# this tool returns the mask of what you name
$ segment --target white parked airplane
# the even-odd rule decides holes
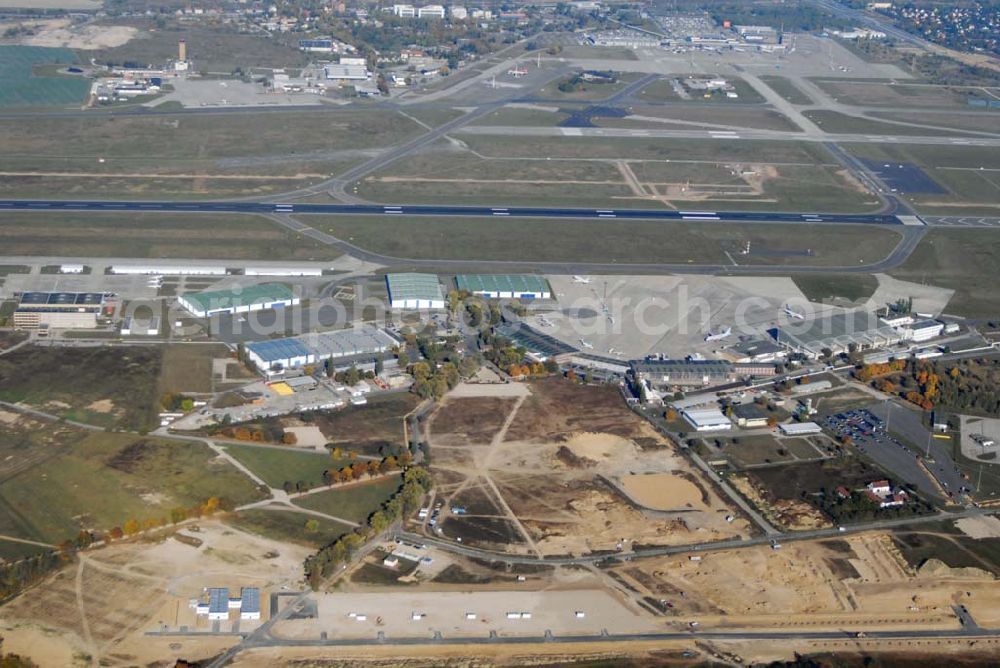
[[[573,275],[573,283],[582,284],[591,284],[591,278],[586,276]]]
[[[584,348],[590,349],[594,348],[593,344],[592,344],[581,338],[579,340],[581,344]]]
[[[794,311],[786,305],[783,308],[784,313],[789,316],[795,319],[803,320],[805,319],[805,315]]]
[[[717,333],[708,332],[710,333],[705,336],[704,341],[708,342],[719,341],[727,338],[732,334],[731,326]]]

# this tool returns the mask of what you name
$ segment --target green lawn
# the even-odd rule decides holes
[[[198,442],[177,441],[102,432],[88,433],[53,426],[63,431],[56,442],[47,444],[46,457],[38,458],[22,448],[2,448],[24,462],[25,466],[11,468],[0,484],[0,534],[56,543],[74,535],[82,528],[105,530],[121,525],[128,519],[169,518],[171,509],[178,506],[189,507],[213,496],[224,497],[235,506],[263,498],[263,494],[248,478],[226,462],[220,461],[208,447]]]
[[[280,488],[287,482],[295,483],[304,482],[314,487],[323,484],[322,474],[325,469],[338,468],[351,464],[348,459],[334,460],[327,454],[291,448],[251,446],[251,445],[227,445],[226,450],[233,456],[268,483],[271,487]]]
[[[625,265],[637,263],[731,263],[725,252],[737,253],[749,239],[753,246],[770,250],[813,251],[813,256],[752,257],[748,261],[762,265],[793,263],[826,266],[856,265],[862,260],[871,262],[885,257],[900,240],[896,231],[882,227],[838,225],[785,225],[722,223],[703,224],[658,221],[554,220],[459,218],[436,218],[303,216],[300,220],[373,252],[399,257],[451,260],[499,260],[531,262],[617,262]]]
[[[226,521],[236,527],[261,536],[278,541],[295,543],[314,548],[319,548],[334,541],[341,536],[351,531],[352,527],[335,521],[289,510],[253,509],[233,514]],[[319,525],[317,531],[311,532],[306,529],[306,523],[313,519]]]
[[[348,486],[315,493],[300,497],[294,501],[295,505],[352,521],[362,523],[400,488],[401,480],[399,476],[393,476],[358,483]]]

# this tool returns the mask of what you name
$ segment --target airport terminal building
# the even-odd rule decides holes
[[[797,323],[781,326],[771,331],[776,341],[789,349],[814,359],[823,355],[823,350],[828,349],[835,355],[849,352],[852,346],[861,351],[891,346],[906,340],[906,333],[891,326],[882,320],[873,312],[848,312],[820,316]]]

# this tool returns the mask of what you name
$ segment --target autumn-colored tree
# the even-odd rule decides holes
[[[217,511],[219,507],[220,501],[218,497],[212,496],[203,504],[201,511],[202,515],[211,515]]]
[[[665,414],[665,419],[668,421],[675,421],[678,417],[678,413],[673,407],[669,407]]]
[[[175,524],[184,521],[187,517],[187,511],[182,507],[176,507],[171,510],[171,522]]]
[[[141,526],[138,520],[131,518],[123,524],[122,530],[124,534],[130,536],[134,535],[139,532]]]
[[[768,427],[773,428],[777,425],[777,421],[775,417],[772,416],[767,418],[766,423]]]
[[[354,478],[353,470],[349,467],[346,466],[339,471],[340,475],[341,481],[346,482],[351,482]]]
[[[305,531],[310,534],[319,532],[319,522],[315,518],[311,518],[305,522]]]
[[[282,437],[282,443],[286,445],[293,445],[297,444],[297,437],[295,433],[290,431],[285,431]]]
[[[108,534],[109,539],[116,540],[123,538],[123,532],[122,528],[116,526],[111,529]]]
[[[352,464],[352,470],[354,479],[359,479],[368,472],[368,466],[366,462],[362,461],[359,461]]]
[[[157,528],[160,524],[160,520],[156,518],[148,518],[143,521],[143,529],[147,531]]]

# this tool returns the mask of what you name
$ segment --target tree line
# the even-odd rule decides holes
[[[402,484],[398,491],[377,510],[370,515],[366,525],[348,533],[306,558],[304,565],[305,576],[313,590],[318,589],[324,579],[333,574],[339,567],[347,562],[365,542],[381,533],[417,509],[424,496],[431,489],[431,479],[429,473],[421,467],[410,467],[404,471]]]

